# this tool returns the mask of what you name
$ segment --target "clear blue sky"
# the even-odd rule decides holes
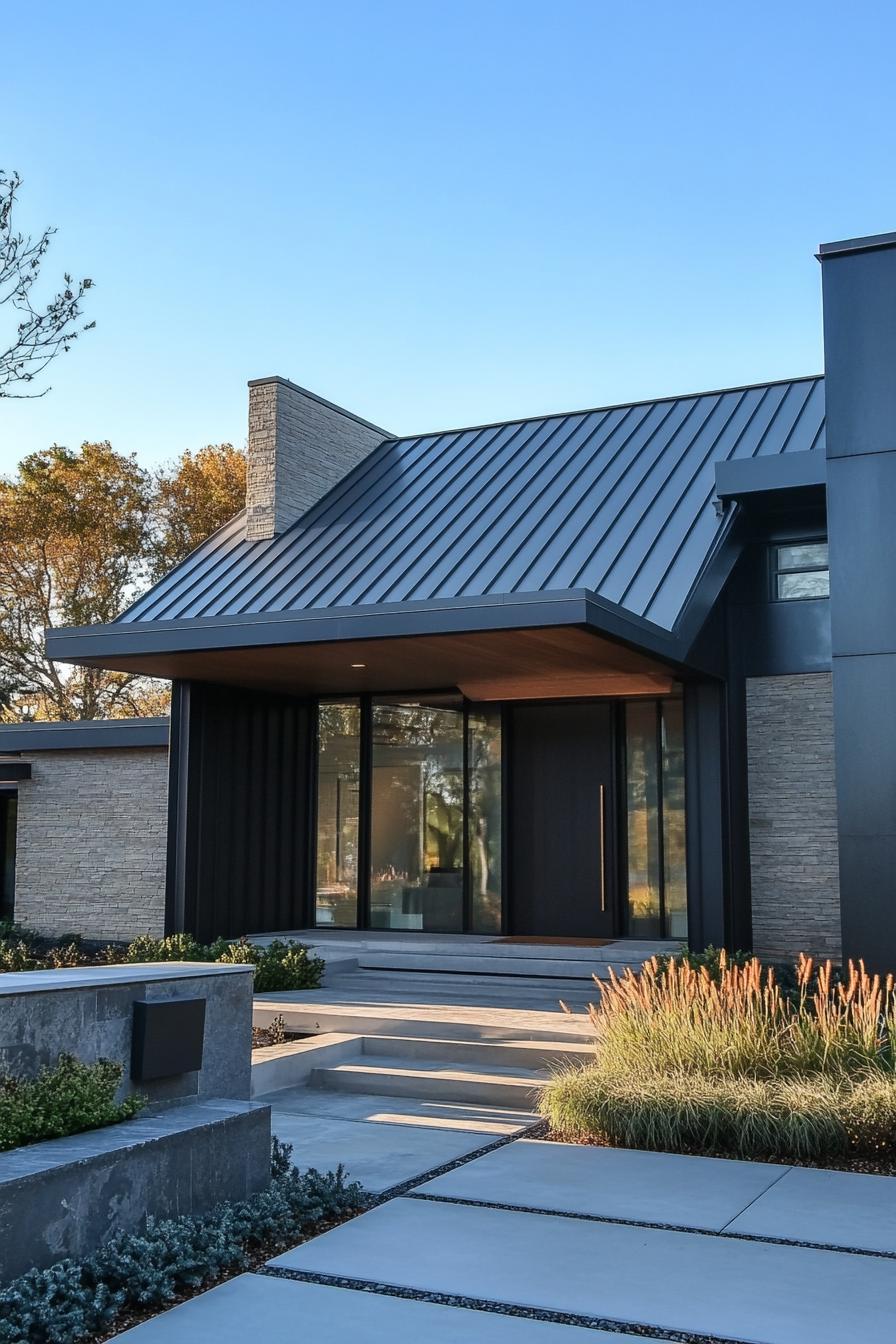
[[[104,437],[150,464],[211,441],[245,442],[246,379],[278,372],[399,433],[807,373],[821,368],[819,273],[812,253],[820,241],[896,228],[896,11],[891,3],[606,3],[602,0],[332,0],[49,3],[8,8],[3,17],[0,163],[24,175],[20,224],[59,226],[47,269],[93,276],[96,329],[52,369],[53,390],[40,402],[0,402],[0,470],[46,444]]]

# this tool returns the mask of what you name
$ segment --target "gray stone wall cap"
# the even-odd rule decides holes
[[[0,1185],[38,1175],[50,1169],[73,1164],[143,1146],[161,1139],[217,1125],[228,1119],[271,1109],[266,1103],[238,1100],[219,1099],[208,1102],[191,1102],[185,1105],[172,1106],[99,1128],[19,1147],[0,1154]]]
[[[364,426],[382,435],[384,440],[391,440],[395,438],[393,434],[339,405],[311,391],[280,375],[271,375],[248,380],[249,388],[271,384],[280,384]]]
[[[195,979],[214,976],[251,973],[254,969],[251,964],[225,964],[202,962],[171,962],[167,963],[138,963],[114,966],[83,967],[0,973],[0,996],[27,993],[44,993],[70,989],[99,988],[131,983],[147,983],[178,979]]]

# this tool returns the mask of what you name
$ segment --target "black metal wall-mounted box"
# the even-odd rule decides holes
[[[206,999],[198,997],[182,997],[173,999],[149,1001],[136,1000],[133,1005],[131,1076],[134,1081],[148,1081],[199,1071],[202,1065]]]

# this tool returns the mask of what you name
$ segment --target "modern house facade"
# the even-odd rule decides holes
[[[53,658],[173,680],[164,926],[208,936],[312,927],[467,933],[534,939],[678,938],[786,956],[803,949],[896,968],[896,727],[888,707],[896,678],[896,374],[896,234],[822,247],[826,375],[399,438],[279,377],[250,383],[248,507],[111,625],[47,632]]]

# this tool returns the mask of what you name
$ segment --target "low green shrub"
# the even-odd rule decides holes
[[[70,1055],[62,1054],[54,1066],[46,1067],[35,1078],[0,1077],[0,1151],[44,1140],[66,1136],[115,1123],[133,1117],[146,1102],[143,1098],[135,1095],[116,1102],[115,1096],[122,1077],[123,1067],[107,1059],[86,1065]]]
[[[802,956],[796,966],[794,994],[782,993],[773,970],[744,957],[732,964],[723,951],[695,964],[686,958],[648,961],[638,974],[612,975],[590,1013],[596,1044],[594,1064],[558,1075],[543,1091],[541,1109],[556,1130],[573,1137],[595,1137],[610,1144],[675,1151],[720,1151],[740,1156],[823,1159],[846,1156],[896,1158],[896,991],[893,980],[867,976],[862,966],[851,965],[839,984],[829,962],[819,966]]]
[[[126,946],[114,945],[88,950],[76,935],[67,935],[61,940],[44,939],[30,931],[11,924],[0,924],[0,971],[25,971],[91,964],[154,963],[177,961],[215,962],[254,965],[254,990],[259,993],[317,988],[321,982],[325,961],[311,953],[305,945],[292,940],[275,940],[267,947],[258,946],[243,938],[235,942],[219,938],[212,944],[202,944],[189,933],[178,933],[159,938],[142,934]]]
[[[296,1243],[314,1229],[339,1220],[366,1207],[368,1200],[358,1183],[348,1183],[341,1167],[335,1173],[299,1172],[292,1166],[289,1147],[273,1141],[271,1186],[244,1201],[220,1205],[207,1215],[148,1221],[140,1233],[115,1235],[94,1255],[82,1261],[66,1260],[46,1270],[33,1270],[0,1289],[0,1344],[69,1344],[109,1333],[124,1314],[153,1308],[164,1309],[181,1295],[207,1287],[224,1277],[248,1267],[259,1249],[271,1256]]]
[[[214,948],[200,943],[190,933],[176,933],[158,939],[147,934],[138,936],[127,946],[123,956],[124,962],[128,964],[178,961],[199,961],[208,962],[215,961]]]
[[[0,941],[0,972],[11,972],[28,971],[42,968],[44,964],[43,959],[36,954],[32,945],[20,938],[13,935]]]
[[[320,984],[325,964],[322,959],[310,953],[305,945],[291,941],[274,940],[264,948],[243,940],[225,945],[214,959],[218,962],[240,964],[249,962],[255,966],[254,991],[260,993],[317,988]]]

